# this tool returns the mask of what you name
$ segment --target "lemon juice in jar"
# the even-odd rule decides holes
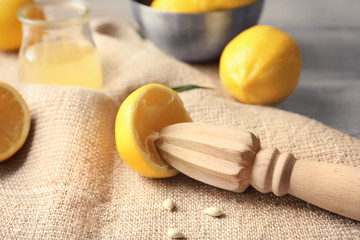
[[[65,85],[74,85],[96,89],[101,89],[103,82],[103,77],[101,63],[91,35],[90,28],[88,23],[89,13],[89,9],[84,2],[72,0],[60,1],[36,2],[20,9],[19,14],[19,18],[23,24],[23,39],[19,57],[21,80],[25,83],[56,84]]]
[[[57,41],[45,43],[38,43],[26,49],[23,54],[20,55],[20,72],[22,81],[26,83],[58,84],[69,85],[76,85],[96,89],[100,89],[102,85],[102,71],[96,49],[87,43],[83,42]]]

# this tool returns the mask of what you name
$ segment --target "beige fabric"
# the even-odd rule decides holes
[[[276,146],[282,151],[292,152],[299,159],[340,163],[360,167],[360,140],[330,128],[314,120],[292,113],[269,107],[244,105],[230,98],[218,81],[214,67],[209,69],[204,65],[196,66],[208,72],[204,74],[163,54],[150,43],[139,38],[135,31],[127,25],[99,22],[93,27],[98,32],[94,34],[104,64],[106,85],[101,92],[81,88],[65,86],[21,85],[17,78],[16,55],[0,53],[0,79],[12,84],[20,90],[29,105],[32,116],[31,132],[24,147],[15,156],[0,164],[0,239],[167,239],[166,233],[168,228],[177,227],[190,239],[360,239],[360,223],[326,211],[290,196],[277,197],[271,193],[262,194],[251,188],[240,194],[218,189],[193,180],[181,174],[169,179],[150,179],[142,177],[128,167],[117,154],[114,141],[114,121],[119,106],[129,93],[142,85],[154,82],[172,86],[193,83],[211,87],[211,90],[191,90],[180,94],[194,121],[229,125],[249,129],[259,135],[263,146]],[[225,217],[214,218],[204,215],[201,211],[208,206],[220,206],[226,213]],[[167,197],[177,201],[174,213],[162,210],[162,203]]]

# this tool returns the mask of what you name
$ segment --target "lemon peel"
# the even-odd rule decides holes
[[[183,122],[187,122],[192,121],[190,115],[186,110],[181,99],[175,91],[161,84],[148,84],[136,90],[127,97],[120,107],[115,122],[115,137],[117,149],[123,160],[134,170],[146,177],[159,178],[170,177],[175,175],[179,172],[161,159],[157,152],[154,142],[158,135],[158,132],[164,127],[168,125]]]

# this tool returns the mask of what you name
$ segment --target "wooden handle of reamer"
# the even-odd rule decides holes
[[[280,196],[288,193],[303,200],[325,209],[360,221],[360,168],[352,167],[343,165],[320,162],[300,160],[296,160],[291,153],[281,153],[275,148],[266,148],[258,151],[255,157],[252,168],[249,181],[252,186],[260,192],[265,193],[272,191],[275,195]]]
[[[193,178],[213,186],[236,192],[243,192],[251,184],[254,188],[263,193],[272,192],[279,197],[288,193],[315,205],[328,210],[360,221],[360,168],[321,162],[301,160],[296,160],[291,153],[281,153],[275,148],[262,148],[258,137],[249,131],[223,126],[200,123],[180,123],[165,127],[160,132],[159,137],[155,143],[159,153],[163,160],[181,172]]]

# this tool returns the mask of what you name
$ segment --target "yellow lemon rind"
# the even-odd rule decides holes
[[[183,107],[183,103],[182,101],[175,91],[161,84],[149,84],[136,90],[127,97],[120,107],[116,119],[115,127],[116,143],[117,149],[121,157],[127,164],[132,169],[144,176],[152,178],[165,178],[174,176],[178,174],[178,171],[167,164],[160,159],[156,160],[162,163],[161,165],[151,160],[140,144],[136,134],[135,125],[135,116],[130,112],[135,111],[141,99],[149,90],[156,88],[166,91],[175,96],[175,100]],[[189,115],[184,108],[184,114],[187,114],[187,120],[192,121]]]
[[[296,88],[301,72],[301,51],[295,40],[288,34],[280,30],[270,26],[262,25],[258,25],[245,30],[228,43],[221,54],[219,71],[221,80],[225,88],[230,94],[234,98],[244,103],[251,104],[276,105],[280,103],[290,96]]]
[[[30,130],[31,118],[28,106],[23,98],[19,92],[14,88],[8,84],[4,82],[0,81],[0,88],[3,88],[8,91],[11,92],[15,99],[19,102],[21,107],[24,114],[24,123],[22,127],[22,129],[21,138],[17,141],[15,145],[13,145],[11,149],[10,148],[7,152],[1,153],[0,154],[0,162],[1,162],[6,160],[15,154],[24,144],[28,136]]]

